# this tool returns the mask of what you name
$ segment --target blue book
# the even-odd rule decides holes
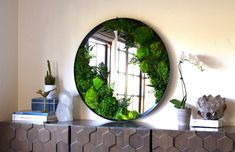
[[[32,111],[42,111],[44,107],[44,100],[41,96],[40,98],[33,98],[31,103],[31,107]],[[55,112],[58,104],[58,99],[46,99],[46,110],[49,112]]]
[[[26,115],[33,115],[46,116],[55,115],[55,112],[50,112],[36,111],[15,111],[17,112],[13,112],[13,114]]]

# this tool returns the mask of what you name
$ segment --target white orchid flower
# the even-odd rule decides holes
[[[203,64],[196,55],[188,54],[188,55],[183,52],[182,53],[180,58],[180,62],[184,63],[182,62],[187,61],[190,63],[194,65],[199,69],[202,71],[204,71],[204,65]]]

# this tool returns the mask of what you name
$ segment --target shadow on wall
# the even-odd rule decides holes
[[[226,101],[227,109],[226,109],[223,117],[224,125],[226,126],[230,125],[228,126],[235,126],[235,120],[234,122],[235,118],[235,110],[231,107],[235,107],[235,99],[232,99],[226,98]]]
[[[209,68],[218,69],[225,67],[223,66],[225,65],[221,62],[220,61],[219,59],[209,56],[203,55],[197,55],[198,59],[203,62],[203,64],[209,67]]]

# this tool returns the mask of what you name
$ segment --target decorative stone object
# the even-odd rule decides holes
[[[217,120],[223,117],[224,113],[224,112],[226,109],[225,98],[223,98],[219,95],[218,95],[215,97],[214,97],[211,95],[208,96],[204,95],[198,99],[196,106],[198,114],[204,119],[211,120]]]
[[[72,121],[73,119],[73,104],[72,95],[66,90],[64,90],[60,93],[59,98],[59,103],[56,110],[56,114],[58,121]]]

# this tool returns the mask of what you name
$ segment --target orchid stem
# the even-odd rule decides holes
[[[178,69],[180,74],[180,78],[182,87],[183,98],[181,104],[182,108],[185,108],[185,106],[187,98],[187,92],[185,83],[183,77],[182,73],[182,69],[181,64],[184,62],[180,61],[178,65]]]

